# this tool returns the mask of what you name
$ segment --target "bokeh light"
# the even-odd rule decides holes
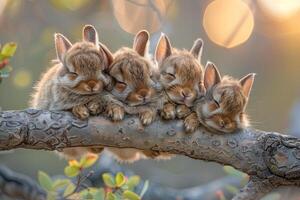
[[[208,5],[205,11],[203,21],[203,25],[206,32],[208,36],[211,40],[217,44],[227,48],[231,48],[243,43],[248,40],[253,30],[254,24],[254,19],[253,14],[251,10],[247,4],[240,0],[215,0]]]
[[[13,82],[16,87],[23,88],[27,87],[31,84],[32,78],[31,74],[27,71],[23,70],[19,70],[21,71],[16,72],[15,76],[14,74]]]
[[[300,32],[300,0],[258,0],[257,2],[259,9],[258,11],[261,13],[258,13],[260,25],[257,31],[262,33],[268,37],[280,37],[284,38],[292,43],[298,42],[300,40],[297,36]]]
[[[152,1],[146,0],[112,0],[113,5],[113,9],[114,15],[122,29],[129,33],[136,34],[139,30],[144,29],[148,30],[149,32],[153,32],[158,31],[162,24],[162,21],[166,14],[166,7],[167,1],[156,0]]]
[[[74,11],[79,9],[86,5],[91,1],[89,0],[51,0],[52,4],[56,7],[60,9],[68,10],[72,10]]]
[[[260,8],[269,16],[276,20],[286,20],[300,12],[300,1],[298,0],[259,0],[257,1]]]

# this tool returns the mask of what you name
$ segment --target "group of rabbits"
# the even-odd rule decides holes
[[[84,119],[92,115],[100,114],[108,117],[115,122],[123,119],[125,114],[138,115],[142,124],[146,126],[152,123],[158,116],[166,120],[183,119],[184,128],[187,133],[192,133],[201,125],[212,132],[221,133],[231,133],[237,129],[247,127],[249,123],[245,111],[254,80],[255,74],[249,74],[239,80],[227,76],[221,77],[217,67],[211,62],[207,63],[204,70],[201,64],[201,57],[203,46],[203,42],[200,38],[195,41],[190,51],[173,48],[167,36],[162,34],[157,45],[153,60],[148,54],[149,34],[145,29],[137,33],[134,39],[132,48],[122,47],[113,55],[106,46],[99,42],[97,30],[91,25],[85,25],[83,29],[83,41],[72,44],[66,37],[59,33],[55,34],[55,45],[58,59],[55,64],[44,74],[36,86],[32,97],[31,106],[36,109],[59,110],[71,110],[73,114],[79,118]],[[167,158],[171,155],[165,153],[155,153],[148,151],[142,151],[134,149],[126,149],[108,148],[119,160],[132,161],[145,157]],[[64,149],[63,153],[69,158],[77,157],[87,152],[100,153],[102,148],[78,148]]]

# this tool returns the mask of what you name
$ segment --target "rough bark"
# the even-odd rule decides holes
[[[158,120],[151,125],[144,128],[136,117],[129,117],[121,122],[115,123],[108,120],[102,117],[97,117],[91,118],[87,121],[81,121],[75,118],[71,114],[64,112],[35,110],[29,109],[23,111],[10,111],[0,112],[0,150],[7,150],[17,148],[39,149],[50,150],[61,150],[68,147],[99,146],[108,146],[122,148],[127,147],[146,150],[159,151],[185,155],[192,158],[216,162],[225,165],[229,165],[248,174],[252,180],[258,180],[263,183],[268,182],[268,189],[260,189],[258,192],[256,185],[250,182],[237,198],[240,199],[247,199],[247,194],[251,194],[252,199],[257,199],[267,193],[272,189],[282,185],[289,185],[300,186],[300,139],[272,132],[268,132],[251,129],[240,130],[232,134],[214,134],[202,129],[197,130],[194,134],[187,134],[182,130],[182,121],[176,121],[166,122]]]

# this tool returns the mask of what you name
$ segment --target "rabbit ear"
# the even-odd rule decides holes
[[[57,56],[60,61],[63,62],[64,57],[66,52],[70,49],[72,45],[71,43],[66,37],[59,33],[56,33],[54,36],[55,40],[55,44]]]
[[[144,30],[140,30],[142,31],[139,31],[136,35],[134,39],[133,46],[133,48],[139,55],[144,56],[146,55],[148,46],[149,44],[149,36],[150,38],[148,31]]]
[[[207,62],[204,75],[204,85],[207,90],[217,84],[220,83],[221,79],[220,73],[219,72],[216,66],[211,62]]]
[[[82,32],[83,38],[84,41],[93,43],[94,44],[97,46],[98,46],[99,40],[97,31],[94,26],[90,25],[85,25]]]
[[[242,87],[243,92],[246,97],[249,98],[249,97],[253,83],[254,82],[255,74],[253,73],[251,73],[240,79],[240,81],[239,81]]]
[[[198,59],[201,63],[201,59],[203,48],[203,40],[199,38],[194,42],[193,46],[190,51],[196,59]]]
[[[100,48],[102,49],[105,54],[107,58],[108,64],[108,69],[110,65],[111,65],[113,61],[113,54],[111,52],[104,44],[100,43],[98,44],[100,44]]]
[[[161,62],[172,54],[172,47],[170,42],[167,36],[163,33],[162,33],[158,42],[157,47],[156,45],[155,56],[155,60],[159,63]]]

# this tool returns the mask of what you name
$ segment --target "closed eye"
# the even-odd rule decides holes
[[[126,87],[127,84],[125,82],[119,81],[117,79],[116,83],[118,84],[125,85]]]
[[[127,84],[125,82],[119,81],[115,79],[116,82],[115,87],[118,91],[123,92],[127,86]]]
[[[167,79],[174,80],[176,77],[174,74],[165,72],[163,74]]]
[[[214,102],[217,107],[221,107],[220,106],[219,102],[214,99],[213,100]]]
[[[74,72],[68,72],[68,74],[67,72],[68,76],[71,80],[75,80],[78,76],[78,74]]]

